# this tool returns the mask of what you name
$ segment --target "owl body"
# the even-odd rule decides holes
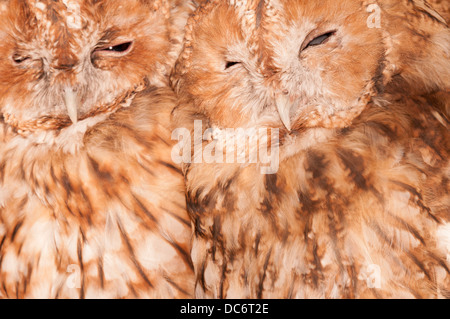
[[[204,164],[191,164],[187,170],[188,205],[193,222],[197,227],[192,253],[197,276],[197,297],[213,298],[448,298],[450,285],[448,257],[449,208],[448,159],[450,143],[448,128],[440,123],[443,118],[424,111],[428,108],[427,101],[405,100],[382,109],[372,104],[349,128],[331,133],[320,129],[305,131],[285,139],[280,146],[281,163],[277,174],[262,175],[259,166]],[[403,117],[415,111],[415,116]],[[430,132],[420,137],[424,130]],[[212,170],[216,176],[210,179]]]
[[[183,22],[191,8],[189,3],[158,1],[129,1],[125,7],[121,1],[12,1],[1,12],[0,35],[5,44],[0,66],[2,72],[0,95],[1,126],[0,177],[0,298],[190,298],[193,290],[193,270],[189,255],[191,234],[184,198],[183,175],[171,160],[170,114],[176,103],[173,92],[167,85],[167,77],[180,46]]]
[[[171,145],[168,119],[175,102],[168,89],[151,89],[136,97],[129,108],[118,111],[107,119],[88,129],[84,135],[80,148],[72,154],[61,148],[39,143],[32,139],[15,136],[4,142],[2,149],[2,259],[0,275],[2,286],[1,297],[13,298],[186,298],[192,295],[192,271],[189,256],[190,228],[185,209],[183,183],[179,169],[173,166],[170,156]]]
[[[216,162],[210,163],[193,161],[184,165],[187,187],[188,210],[195,228],[192,256],[197,280],[196,297],[219,298],[450,298],[450,277],[448,251],[450,223],[450,144],[449,123],[445,110],[445,95],[450,85],[449,68],[450,33],[441,16],[413,1],[329,1],[318,3],[311,1],[278,1],[266,0],[205,4],[188,25],[185,48],[179,59],[172,81],[181,102],[173,114],[178,127],[194,129],[193,120],[202,121],[204,131],[211,128],[269,128],[280,133],[268,143],[279,147],[279,168],[275,173],[263,174],[261,168],[265,163]],[[246,144],[246,152],[250,154],[262,146]],[[213,46],[204,39],[217,39]],[[203,141],[202,146],[205,150],[210,141]]]

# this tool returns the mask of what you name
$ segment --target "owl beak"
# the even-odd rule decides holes
[[[72,88],[68,87],[64,89],[64,99],[65,105],[67,109],[68,114],[73,124],[76,124],[78,120],[78,97],[76,93]]]
[[[288,95],[280,94],[276,99],[276,106],[282,122],[286,128],[290,133],[291,130],[291,121],[290,114],[291,106],[290,99]]]

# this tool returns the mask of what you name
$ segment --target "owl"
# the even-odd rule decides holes
[[[185,205],[184,180],[180,169],[171,160],[170,114],[176,103],[173,91],[168,86],[168,75],[181,48],[185,22],[193,6],[188,1],[140,0],[118,1],[113,0],[10,0],[1,2],[0,19],[0,38],[2,42],[0,68],[0,298],[188,298],[192,296],[194,281],[193,267],[189,254],[192,231]]]
[[[179,129],[180,146],[177,150],[186,180],[187,206],[194,229],[192,256],[196,279],[195,295],[203,298],[450,298],[450,122],[445,111],[446,95],[450,87],[450,31],[444,19],[424,1],[372,0],[324,1],[286,0],[230,1],[208,1],[200,7],[188,22],[184,47],[170,80],[180,102],[173,112],[174,125]]]

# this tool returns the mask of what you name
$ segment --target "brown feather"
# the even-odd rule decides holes
[[[252,1],[210,2],[197,11],[188,24],[187,40],[171,80],[181,102],[174,112],[175,125],[193,130],[193,120],[203,120],[203,131],[210,128],[231,128],[268,127],[280,130],[280,168],[274,175],[261,175],[262,163],[252,164],[193,163],[185,164],[188,210],[195,228],[192,256],[197,279],[196,297],[219,298],[447,298],[450,290],[448,239],[450,235],[450,137],[445,98],[450,82],[449,71],[450,31],[439,15],[420,1],[378,1],[382,28],[368,28],[368,6],[373,1],[301,1],[265,0],[263,8]],[[276,109],[277,98],[281,95],[287,96],[291,107],[287,115],[293,124],[288,131]],[[311,33],[333,35],[322,45],[308,46],[301,43]],[[228,69],[227,61],[240,62]]]
[[[10,0],[7,7],[0,11],[0,37],[4,43],[0,71],[0,298],[189,298],[193,296],[195,278],[190,257],[191,229],[185,203],[184,180],[180,168],[172,162],[171,153],[174,143],[171,139],[170,115],[176,103],[173,92],[167,85],[169,72],[180,49],[184,23],[193,6],[189,2],[132,0],[128,2],[79,0],[63,1],[28,1]],[[79,121],[74,122],[67,105],[76,100]],[[68,86],[74,98],[65,98]]]

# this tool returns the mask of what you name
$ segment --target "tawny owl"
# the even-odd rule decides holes
[[[117,1],[77,0],[12,0],[1,2],[0,25],[1,56],[0,65],[0,298],[189,298],[192,294],[194,281],[192,263],[189,258],[191,230],[185,204],[183,177],[180,169],[171,161],[170,114],[175,104],[173,91],[168,87],[168,75],[181,48],[185,22],[192,8],[188,1],[142,0]]]
[[[450,85],[450,31],[443,18],[422,1],[367,0],[278,0],[238,1],[211,1],[200,8],[188,23],[185,47],[176,65],[172,82],[181,102],[174,112],[180,145],[175,153],[184,164],[189,214],[195,228],[192,257],[196,274],[196,296],[213,298],[450,298],[450,124],[442,106]]]

